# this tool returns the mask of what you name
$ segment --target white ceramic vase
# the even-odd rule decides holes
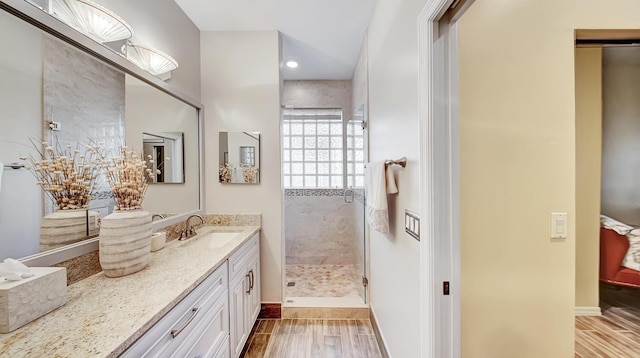
[[[151,237],[152,229],[152,214],[142,209],[137,209],[128,211],[116,210],[111,214],[102,219],[102,223],[100,228],[99,249],[99,253],[100,263],[104,273],[108,277],[119,277],[131,274],[140,271],[146,267],[150,258]]]
[[[97,235],[99,231],[98,221],[99,213],[86,209],[62,210],[57,210],[41,219],[41,227],[40,251],[45,251],[75,243],[83,240],[90,236]]]

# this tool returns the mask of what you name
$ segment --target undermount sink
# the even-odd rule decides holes
[[[225,245],[240,234],[239,232],[209,232],[211,233],[202,234],[187,240],[183,241],[182,245],[199,245],[214,249],[219,248]]]

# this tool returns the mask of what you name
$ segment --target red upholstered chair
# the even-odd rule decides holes
[[[640,272],[638,271],[621,266],[622,261],[628,250],[629,246],[629,242],[626,236],[621,235],[610,229],[602,228],[600,230],[600,280],[611,284],[630,287],[640,288]]]

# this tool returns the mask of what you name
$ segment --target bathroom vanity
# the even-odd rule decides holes
[[[198,229],[198,235],[184,241],[171,241],[163,250],[153,253],[148,267],[137,273],[119,278],[106,278],[102,272],[68,287],[68,304],[9,334],[0,335],[0,356],[15,357],[21,356],[74,357],[142,357],[146,356],[207,357],[238,357],[243,347],[260,310],[260,287],[259,226],[205,226]]]

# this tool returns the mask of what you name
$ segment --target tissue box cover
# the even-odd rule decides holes
[[[30,267],[35,276],[17,281],[8,281],[0,276],[0,333],[8,333],[42,316],[63,305],[67,302],[67,286],[66,267]]]

